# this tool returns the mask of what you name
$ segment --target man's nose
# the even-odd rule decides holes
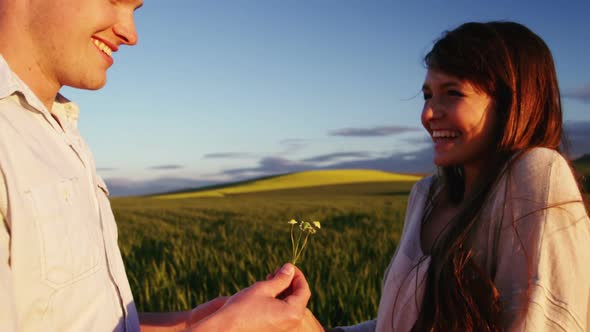
[[[138,37],[133,18],[122,21],[118,23],[113,26],[113,30],[116,36],[121,39],[122,43],[128,45],[137,45]]]

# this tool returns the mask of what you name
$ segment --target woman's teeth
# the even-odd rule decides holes
[[[456,131],[446,130],[436,130],[432,132],[432,137],[435,138],[455,138],[459,136],[460,136],[460,132]]]

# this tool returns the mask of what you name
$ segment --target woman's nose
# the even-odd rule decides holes
[[[441,106],[435,102],[431,100],[426,104],[425,105],[423,109],[422,116],[423,120],[427,121],[434,120],[438,119],[442,117],[444,113]]]

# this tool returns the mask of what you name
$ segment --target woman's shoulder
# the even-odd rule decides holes
[[[522,197],[535,197],[544,201],[551,201],[553,197],[559,196],[563,199],[563,195],[567,196],[571,199],[575,199],[580,195],[577,183],[568,162],[558,151],[547,148],[538,147],[515,154],[509,163],[508,177],[512,193]]]
[[[424,195],[428,194],[429,191],[432,184],[435,180],[436,179],[436,175],[430,175],[421,179],[415,183],[412,189],[412,192],[417,194]]]
[[[424,208],[424,202],[427,198],[432,184],[435,181],[436,175],[431,175],[423,178],[416,182],[413,186],[408,199],[407,209],[404,224],[407,224],[413,215],[417,213],[419,214],[422,212],[418,212]]]
[[[551,167],[555,164],[563,163],[567,165],[567,163],[563,156],[557,150],[541,147],[536,147],[529,150],[518,152],[512,157],[512,168],[514,172],[519,172],[524,174],[531,173],[537,173]]]
[[[415,207],[416,203],[421,201],[427,197],[429,193],[431,185],[433,184],[436,178],[436,175],[429,175],[419,180],[413,185],[410,193],[408,199],[408,209],[412,209]]]

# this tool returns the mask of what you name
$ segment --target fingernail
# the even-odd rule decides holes
[[[287,275],[292,275],[294,272],[294,268],[292,264],[287,263],[280,269],[280,273]]]

